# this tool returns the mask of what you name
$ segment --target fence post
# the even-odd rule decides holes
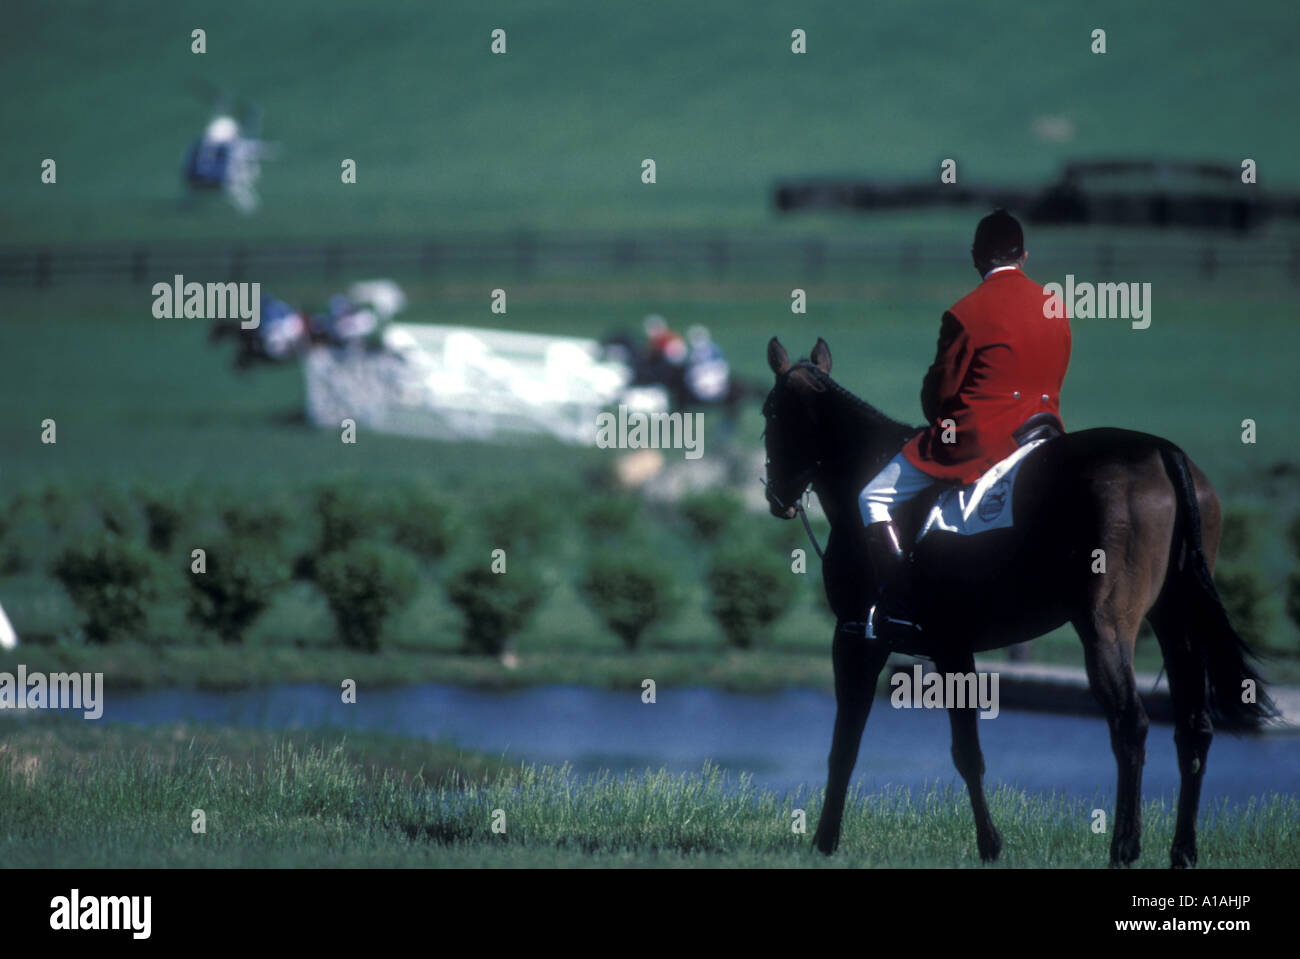
[[[809,238],[805,248],[805,267],[813,277],[820,277],[824,270],[826,254],[825,243],[819,238]]]
[[[131,276],[132,282],[138,285],[146,281],[147,277],[148,269],[149,254],[147,249],[143,247],[137,247],[133,253],[131,271]]]
[[[729,243],[725,237],[715,237],[710,246],[710,261],[718,277],[724,275],[728,269],[730,258]]]
[[[537,245],[534,237],[527,233],[519,233],[516,237],[515,247],[516,257],[516,267],[520,276],[531,276],[536,270],[536,251]]]
[[[613,247],[613,261],[616,268],[629,268],[634,265],[636,258],[636,245],[633,239],[623,236],[615,241]]]
[[[1110,275],[1113,268],[1114,260],[1114,253],[1113,246],[1108,242],[1101,242],[1098,247],[1097,254],[1097,259],[1098,271],[1100,275],[1099,279],[1106,280]]]

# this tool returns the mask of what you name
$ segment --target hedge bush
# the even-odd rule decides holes
[[[644,504],[640,497],[625,493],[601,493],[588,500],[579,514],[580,521],[590,539],[597,542],[606,542],[617,537],[624,537],[638,529],[644,522]]]
[[[744,514],[744,503],[737,495],[727,492],[695,493],[682,498],[678,504],[678,511],[696,538],[705,542],[715,542],[736,525]]]
[[[407,488],[394,491],[385,498],[383,515],[395,544],[426,561],[440,560],[449,552],[454,540],[453,506],[432,491],[419,488]]]
[[[382,629],[388,619],[412,600],[418,587],[418,569],[415,561],[409,554],[385,544],[362,540],[320,558],[316,565],[316,579],[334,617],[341,640],[349,647],[373,653],[379,649]]]
[[[1294,557],[1300,560],[1300,515],[1297,515],[1287,527],[1287,538],[1288,544]]]
[[[0,574],[7,575],[26,572],[53,561],[56,553],[50,550],[54,537],[40,505],[34,498],[19,493],[9,501],[0,517]],[[40,562],[42,551],[46,562]]]
[[[1263,604],[1268,593],[1259,574],[1249,568],[1218,568],[1214,574],[1215,585],[1232,624],[1240,637],[1248,644],[1256,648],[1264,644],[1268,637],[1268,616]]]
[[[243,501],[224,507],[221,511],[221,519],[230,535],[235,541],[254,545],[262,551],[279,555],[284,551],[285,538],[295,526],[294,512],[289,504],[275,496]]]
[[[371,494],[364,488],[354,483],[335,483],[317,487],[312,498],[320,526],[316,553],[322,555],[346,548],[355,542],[373,535],[378,519]]]
[[[83,625],[87,642],[104,643],[125,638],[139,638],[147,622],[149,606],[159,597],[158,570],[153,556],[142,543],[103,533],[64,548],[53,565],[52,574],[63,586],[84,617]]]
[[[786,610],[793,599],[795,588],[794,576],[787,561],[780,553],[751,542],[734,544],[720,549],[714,556],[706,581],[711,594],[710,610],[730,645],[740,648],[748,648],[764,637],[769,628]]]
[[[525,626],[541,601],[543,589],[540,579],[525,569],[494,574],[486,565],[476,564],[464,568],[449,578],[446,584],[448,598],[464,617],[463,635],[468,652],[498,656],[505,651],[508,640]]]
[[[191,562],[186,569],[189,580],[187,615],[190,621],[213,632],[226,644],[240,643],[249,627],[270,604],[275,591],[286,579],[283,568],[275,554],[267,551],[265,545],[252,540],[238,541],[228,538],[213,542],[205,547],[205,572],[194,573]]]
[[[1285,608],[1288,616],[1296,627],[1300,629],[1300,572],[1293,572],[1288,574],[1285,599]]]
[[[559,523],[556,511],[555,492],[539,491],[534,493],[514,495],[489,504],[481,510],[479,520],[485,543],[491,548],[536,550],[548,544],[557,530]]]
[[[115,488],[109,487],[97,490],[92,497],[93,503],[103,527],[113,534],[128,539],[145,539],[145,519],[138,503],[130,496]]]
[[[1231,561],[1243,558],[1251,548],[1254,539],[1252,517],[1242,510],[1229,509],[1224,513],[1221,527],[1218,554],[1221,559]]]
[[[651,626],[670,617],[677,609],[679,597],[671,567],[642,554],[615,551],[611,549],[600,552],[591,558],[580,584],[581,592],[598,616],[629,650],[635,649],[643,633]]]
[[[149,547],[156,552],[164,554],[169,553],[177,546],[178,536],[188,520],[191,506],[183,497],[166,491],[154,489],[140,489],[135,493],[144,517],[144,534]]]

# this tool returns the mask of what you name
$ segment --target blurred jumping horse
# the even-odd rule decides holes
[[[1106,717],[1118,770],[1117,800],[1110,852],[1111,866],[1132,864],[1140,856],[1140,792],[1148,722],[1135,681],[1131,660],[1140,622],[1149,620],[1162,650],[1176,717],[1174,736],[1182,781],[1170,861],[1175,868],[1195,866],[1197,808],[1213,729],[1236,731],[1258,728],[1276,713],[1244,643],[1234,630],[1214,587],[1212,571],[1220,533],[1220,506],[1208,479],[1176,445],[1155,436],[1118,429],[1091,429],[1050,438],[1025,457],[1013,493],[1014,526],[969,536],[932,531],[912,547],[909,576],[924,631],[924,645],[898,651],[931,658],[942,673],[974,673],[974,653],[1033,639],[1069,621],[1082,640],[1089,684]],[[765,402],[768,501],[773,515],[789,520],[810,485],[832,525],[823,560],[823,581],[837,623],[832,650],[837,704],[825,804],[813,842],[829,855],[838,845],[846,793],[877,682],[891,649],[884,642],[865,639],[867,557],[860,552],[858,492],[918,428],[896,422],[831,380],[831,351],[820,338],[808,359],[793,364],[775,337],[768,344],[768,362],[777,379]],[[976,708],[949,708],[953,759],[968,788],[982,860],[996,859],[1002,843],[985,801]],[[913,540],[928,503],[911,503],[896,516],[906,544]]]

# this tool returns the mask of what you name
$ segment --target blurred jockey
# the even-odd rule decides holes
[[[225,183],[230,162],[232,145],[239,139],[239,126],[233,118],[222,115],[212,119],[200,137],[194,141],[188,152],[186,163],[186,176],[190,183],[197,187],[221,188]]]
[[[328,301],[326,313],[317,318],[317,333],[335,346],[344,346],[363,341],[379,328],[380,322],[376,312],[368,306],[355,303],[345,294],[334,294]]]
[[[687,388],[695,402],[714,404],[722,402],[728,396],[730,388],[729,366],[721,349],[711,338],[709,330],[700,324],[689,328],[687,334],[689,349],[685,378]]]
[[[646,341],[639,377],[643,382],[663,385],[669,393],[671,406],[675,409],[681,409],[688,400],[685,378],[685,365],[689,350],[682,337],[668,326],[663,317],[657,314],[646,316],[644,323]]]
[[[651,362],[665,361],[674,365],[679,365],[685,362],[688,352],[686,344],[682,337],[670,328],[662,316],[655,313],[645,318],[644,327],[646,334],[646,357]]]
[[[184,171],[186,181],[194,189],[222,189],[232,204],[243,213],[253,213],[260,203],[256,188],[260,177],[261,161],[274,156],[274,147],[256,138],[247,136],[233,117],[221,113],[211,120],[201,136],[192,143],[187,152]]]
[[[261,340],[261,347],[266,357],[273,360],[285,359],[295,354],[308,343],[308,326],[304,317],[285,302],[274,297],[263,294],[261,302],[260,322],[257,333]]]

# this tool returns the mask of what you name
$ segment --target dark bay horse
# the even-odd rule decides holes
[[[1148,722],[1135,681],[1131,658],[1141,620],[1148,619],[1162,648],[1176,719],[1174,732],[1181,782],[1171,860],[1173,867],[1195,866],[1197,808],[1214,726],[1233,732],[1258,728],[1276,713],[1244,643],[1234,630],[1213,585],[1212,570],[1220,532],[1219,500],[1205,476],[1176,445],[1155,436],[1119,429],[1091,429],[1052,438],[1024,458],[1013,494],[1014,526],[969,537],[933,531],[913,548],[909,576],[924,631],[924,645],[898,651],[931,658],[941,673],[973,673],[974,653],[1022,642],[1071,622],[1082,642],[1089,683],[1106,717],[1119,772],[1110,864],[1129,865],[1140,857],[1140,791]],[[860,627],[870,605],[865,556],[860,553],[858,492],[917,429],[891,419],[832,380],[830,348],[819,338],[810,359],[793,364],[775,337],[768,345],[768,362],[777,379],[764,404],[769,504],[774,515],[788,520],[797,514],[793,505],[810,485],[832,525],[822,565],[825,589],[837,622],[832,651],[837,705],[824,807],[813,842],[826,855],[837,847],[847,789],[878,679],[891,649],[881,641],[865,639]],[[1002,842],[986,806],[976,708],[950,708],[952,757],[969,790],[981,858],[996,859]],[[905,546],[915,538],[919,508],[897,511]]]

